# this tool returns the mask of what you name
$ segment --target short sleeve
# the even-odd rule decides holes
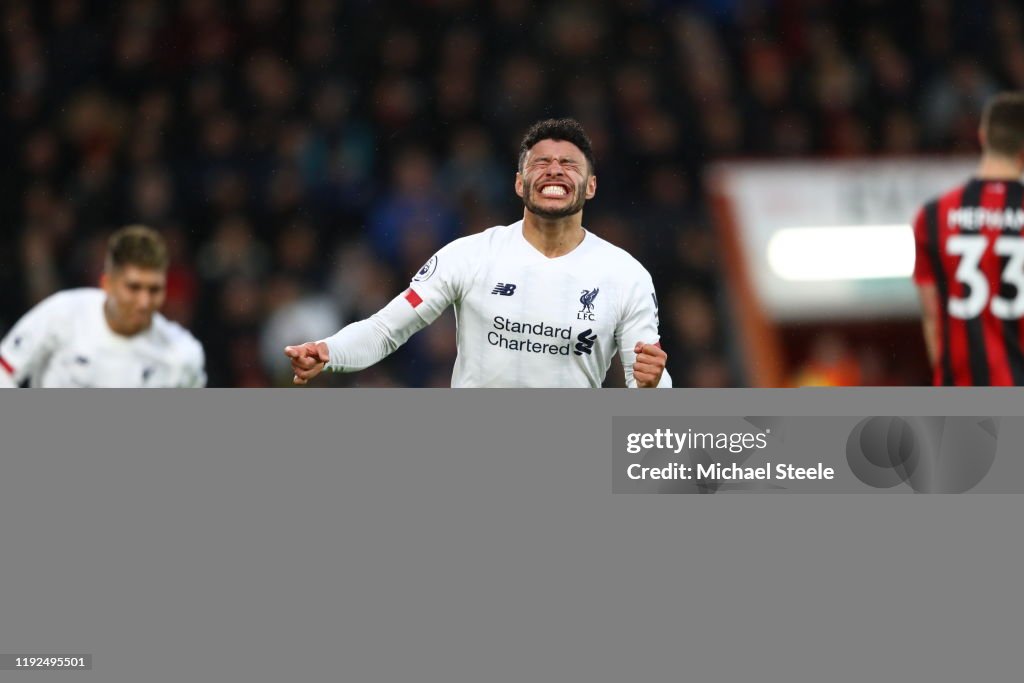
[[[928,207],[926,206],[919,211],[914,221],[913,228],[915,247],[915,261],[913,273],[913,279],[919,285],[932,284],[935,280],[930,251],[933,247],[929,241],[927,226],[927,215]]]

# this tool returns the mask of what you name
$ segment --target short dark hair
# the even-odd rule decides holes
[[[1007,92],[992,97],[986,105],[982,118],[982,127],[986,144],[986,150],[1000,155],[1013,157],[1024,151],[1024,92]]]
[[[540,121],[531,126],[524,136],[520,145],[518,167],[522,171],[525,158],[531,148],[542,140],[547,139],[570,142],[579,148],[584,155],[588,163],[590,174],[594,173],[595,166],[592,145],[581,124],[573,118],[563,118],[559,119],[548,119]]]
[[[130,265],[149,270],[166,270],[169,262],[167,247],[163,238],[156,230],[142,225],[133,225],[119,229],[112,234],[108,242],[106,265],[108,272]]]

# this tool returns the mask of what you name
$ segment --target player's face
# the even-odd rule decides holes
[[[133,335],[143,331],[150,326],[153,316],[163,304],[166,296],[166,272],[129,265],[120,268],[116,268],[102,276],[101,285],[107,295],[105,310],[107,319],[114,331],[125,336]]]
[[[523,169],[516,177],[516,192],[522,199],[528,211],[543,218],[559,218],[572,215],[581,211],[586,200],[591,199],[596,191],[596,177],[590,174],[586,159],[581,150],[572,143],[565,141],[541,140],[529,150],[524,160]]]

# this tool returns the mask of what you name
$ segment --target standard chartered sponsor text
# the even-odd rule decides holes
[[[493,330],[487,333],[487,342],[493,346],[499,346],[510,350],[537,353],[568,356],[571,348],[572,327],[565,328],[557,327],[541,322],[523,322],[500,316],[496,316],[493,320]],[[538,341],[529,337],[524,339],[505,336],[505,332],[520,335],[531,335],[552,340],[567,340],[566,344],[552,343],[545,341]]]

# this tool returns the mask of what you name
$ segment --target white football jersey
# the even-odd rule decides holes
[[[131,337],[120,336],[110,329],[103,311],[106,295],[101,289],[82,288],[59,292],[42,301],[17,322],[0,343],[0,365],[15,385],[28,379],[32,387],[200,387],[206,384],[203,347],[187,330],[157,313],[148,329]]]
[[[455,241],[442,248],[414,277],[405,297],[425,324],[433,322],[449,305],[454,305],[457,324],[457,356],[452,379],[452,387],[601,387],[615,352],[620,353],[628,386],[636,386],[632,376],[636,342],[659,343],[658,307],[651,276],[631,255],[588,231],[574,251],[556,258],[546,257],[525,240],[521,221],[508,226],[499,226]],[[660,386],[672,386],[667,371]]]

